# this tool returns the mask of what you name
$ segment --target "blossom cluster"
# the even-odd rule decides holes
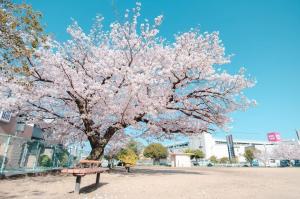
[[[0,76],[1,108],[12,110],[16,114],[25,114],[27,118],[36,123],[42,123],[46,121],[56,133],[68,137],[76,137],[85,134],[89,136],[94,135],[102,139],[111,139],[107,134],[110,128],[114,128],[119,133],[129,126],[139,127],[141,123],[146,124],[148,132],[159,135],[177,133],[204,133],[219,127],[224,128],[230,120],[228,114],[233,111],[246,108],[254,102],[244,97],[243,90],[250,87],[254,86],[255,82],[245,76],[244,70],[232,75],[223,70],[216,70],[231,60],[225,54],[225,49],[219,38],[218,32],[206,33],[202,34],[197,30],[192,30],[176,35],[174,43],[169,43],[159,36],[159,27],[164,17],[159,16],[151,23],[147,20],[139,25],[140,6],[139,3],[132,13],[126,11],[125,22],[113,22],[108,31],[104,30],[102,25],[103,17],[96,17],[95,23],[89,33],[85,33],[76,21],[66,29],[72,38],[62,44],[50,38],[47,41],[47,48],[42,47],[38,50],[29,74],[23,75],[16,75],[10,78],[3,72]]]

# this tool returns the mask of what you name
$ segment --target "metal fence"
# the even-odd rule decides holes
[[[0,175],[10,176],[11,175],[30,173],[34,173],[60,169],[64,167],[71,167],[79,161],[82,157],[80,151],[72,152],[67,148],[65,148],[61,145],[54,144],[50,144],[44,141],[38,140],[32,140],[25,138],[3,134],[0,134]]]

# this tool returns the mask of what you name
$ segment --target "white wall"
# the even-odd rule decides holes
[[[206,157],[208,158],[212,156],[213,155],[217,157],[217,158],[228,157],[228,152],[227,145],[225,144],[215,144],[213,152],[213,154],[211,154],[211,156]]]
[[[171,157],[171,163],[172,167],[191,167],[191,162],[190,157],[189,155],[181,154],[173,154]]]

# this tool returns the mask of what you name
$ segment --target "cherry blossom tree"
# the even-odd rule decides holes
[[[274,159],[285,160],[290,160],[288,161],[295,160],[299,160],[300,158],[300,145],[296,142],[292,142],[288,143],[281,143],[274,147],[272,151],[272,156]]]
[[[188,134],[209,132],[217,128],[225,128],[230,119],[227,114],[240,109],[245,109],[254,102],[247,99],[243,93],[245,89],[254,86],[254,81],[246,77],[243,67],[237,74],[231,74],[222,69],[222,65],[230,62],[230,57],[225,55],[225,50],[217,32],[201,34],[197,29],[175,35],[174,42],[170,42],[159,36],[159,30],[163,17],[158,15],[151,24],[148,20],[140,21],[140,3],[131,11],[127,10],[123,22],[118,21],[111,23],[109,30],[104,29],[102,25],[103,17],[97,16],[94,24],[89,33],[85,33],[75,21],[67,30],[72,39],[62,43],[50,39],[46,41],[47,48],[39,48],[36,57],[29,68],[29,75],[16,75],[11,78],[2,73],[0,77],[3,82],[1,100],[1,106],[11,110],[16,114],[24,113],[27,118],[38,124],[45,121],[50,123],[55,136],[62,136],[66,139],[80,140],[87,139],[92,147],[89,159],[99,159],[103,154],[105,147],[114,135],[123,134],[126,127],[146,129],[145,134],[159,136],[166,136],[178,133]]]
[[[106,146],[104,152],[104,157],[108,162],[109,168],[113,168],[114,166],[114,159],[117,159],[117,156],[120,151],[125,148],[130,141],[130,136],[127,136],[123,134],[117,133],[112,137]]]
[[[272,154],[270,150],[268,150],[264,145],[263,149],[259,150],[260,149],[255,149],[253,152],[255,159],[256,159],[261,162],[263,163],[264,167],[267,167],[267,163],[268,164],[270,159],[271,159]]]

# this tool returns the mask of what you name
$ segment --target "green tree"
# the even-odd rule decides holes
[[[184,153],[191,154],[192,154],[190,157],[190,159],[193,159],[194,157],[194,150],[193,150],[189,148],[187,149],[186,150],[185,148]]]
[[[194,152],[194,158],[198,160],[199,159],[201,159],[205,157],[205,155],[203,151],[199,149],[195,149],[197,150],[194,150],[193,154]]]
[[[130,166],[134,166],[136,163],[138,159],[137,155],[135,153],[132,149],[126,148],[127,149],[122,149],[117,155],[117,159],[121,161],[129,173]]]
[[[191,159],[194,159],[195,157],[196,160],[201,159],[205,157],[205,155],[202,150],[198,149],[195,150],[191,149],[187,149],[183,152],[187,153],[191,153],[192,155],[191,154]]]
[[[252,149],[246,149],[244,155],[245,159],[250,163],[250,166],[255,158],[254,154],[254,150]]]
[[[224,157],[220,158],[219,162],[223,164],[228,163],[229,162],[229,158],[227,157]]]
[[[168,154],[168,152],[167,148],[162,145],[163,144],[158,143],[154,143],[149,145],[144,149],[143,155],[146,157],[151,158],[156,162],[160,162],[158,161],[163,158],[167,158]]]
[[[33,60],[36,56],[36,50],[41,44],[45,44],[46,36],[43,31],[43,28],[40,23],[41,13],[34,11],[31,6],[24,3],[20,4],[17,4],[10,0],[0,0],[1,9],[0,10],[0,71],[13,74],[15,73],[28,74],[33,74],[38,76],[38,72],[33,69],[31,71],[30,67],[34,67],[33,64]]]
[[[135,140],[131,139],[127,145],[126,148],[131,149],[133,151],[134,151],[135,154],[138,155],[138,149],[137,142]]]
[[[139,156],[141,152],[143,145],[139,142],[138,142],[133,139],[131,139],[126,146],[126,148],[133,150],[137,156]]]
[[[214,163],[218,163],[217,157],[216,156],[212,156],[209,158],[210,162]]]

